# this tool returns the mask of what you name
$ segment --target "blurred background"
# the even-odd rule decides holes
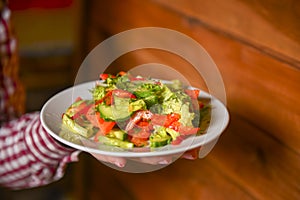
[[[72,84],[72,73],[75,69],[74,64],[74,54],[76,49],[76,45],[78,41],[78,31],[80,24],[80,6],[78,0],[47,1],[41,0],[13,0],[9,2],[12,12],[12,19],[19,44],[20,66],[20,71],[22,79],[27,89],[27,96],[28,100],[26,106],[28,111],[39,110],[45,101],[56,92]]]
[[[14,25],[19,42],[21,77],[26,87],[28,111],[39,110],[48,98],[63,89],[72,85],[78,68],[86,55],[99,43],[110,36],[132,28],[155,26],[173,29],[186,34],[201,44],[208,52],[218,66],[224,80],[227,96],[227,105],[231,115],[231,122],[211,153],[203,159],[192,161],[181,159],[161,170],[144,174],[130,174],[114,170],[100,163],[90,156],[83,153],[80,157],[80,162],[70,164],[63,179],[48,186],[24,191],[8,192],[8,196],[12,199],[123,199],[274,199],[300,199],[300,108],[299,104],[300,94],[300,3],[296,0],[263,0],[259,1],[251,0],[186,0],[130,0],[126,1],[118,0],[66,0],[62,1],[26,0],[14,0],[11,5]],[[113,73],[147,62],[156,62],[172,66],[180,71],[198,87],[205,89],[205,83],[202,78],[195,74],[188,63],[184,60],[168,53],[155,50],[145,50],[130,53],[120,57],[107,70]]]

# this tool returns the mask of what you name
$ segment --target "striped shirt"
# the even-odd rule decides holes
[[[9,9],[5,5],[6,1],[0,0],[0,127],[3,122],[8,121],[14,118],[19,116],[24,113],[25,91],[19,77],[19,68],[17,46],[17,41],[14,35],[10,21],[11,21],[11,13]]]
[[[19,189],[30,188],[45,185],[57,180],[63,177],[65,168],[67,163],[77,161],[79,151],[75,151],[65,147],[56,142],[44,129],[41,124],[38,111],[34,113],[29,113],[24,115],[18,119],[12,120],[1,127],[0,132],[0,185],[13,189]]]
[[[77,161],[79,151],[63,146],[52,138],[45,130],[40,123],[39,112],[24,114],[24,90],[18,76],[17,45],[16,40],[11,29],[10,20],[10,11],[6,6],[6,0],[0,0],[0,186],[15,190],[36,187],[46,185],[63,177],[65,168],[67,163]]]

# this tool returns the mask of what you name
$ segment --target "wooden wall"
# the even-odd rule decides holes
[[[81,60],[94,47],[102,41],[112,35],[132,28],[153,26],[169,28],[186,34],[201,44],[209,53],[219,68],[224,81],[227,97],[227,105],[231,116],[231,120],[227,130],[223,133],[213,151],[205,158],[194,161],[180,160],[161,170],[144,174],[133,174],[121,172],[108,168],[89,156],[81,156],[84,163],[80,169],[84,174],[78,176],[75,185],[77,198],[92,199],[106,199],[110,198],[123,199],[236,199],[300,199],[300,108],[299,104],[300,94],[300,3],[296,0],[263,0],[259,1],[249,0],[186,0],[129,0],[125,1],[117,0],[110,1],[89,1],[85,3],[84,8],[85,13],[83,21],[80,50]],[[154,51],[138,52],[126,55],[117,60],[109,70],[115,73],[122,65],[127,69],[138,64],[154,60],[179,68],[184,74],[187,64],[169,55],[162,55]],[[199,77],[189,76],[201,86],[205,87]]]

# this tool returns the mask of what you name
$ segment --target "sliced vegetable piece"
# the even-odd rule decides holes
[[[157,125],[162,126],[166,123],[167,119],[167,115],[153,114],[152,119],[151,117],[151,122],[153,125]]]
[[[95,100],[95,105],[98,105],[104,102],[106,105],[111,105],[112,103],[112,91],[108,91],[104,96],[104,97],[96,101]]]
[[[83,115],[87,115],[86,114],[92,106],[92,104],[88,104],[85,102],[81,103],[79,106],[81,107],[77,109],[79,110],[71,117],[73,120],[74,120],[78,118]]]
[[[170,143],[172,139],[171,136],[167,135],[163,137],[158,134],[154,134],[154,135],[150,137],[150,147],[161,147],[166,145]]]
[[[180,126],[179,129],[179,133],[182,135],[190,135],[197,134],[200,129],[201,128],[195,127],[190,127]]]
[[[95,109],[94,105],[92,105],[87,112],[85,116],[86,116],[87,119],[93,126],[98,127],[99,125],[99,123],[100,113],[95,111]]]
[[[115,116],[114,116],[112,111],[112,107],[104,104],[101,104],[97,106],[97,108],[100,114],[101,118],[102,118],[107,121],[113,121],[115,120]]]
[[[149,138],[150,143],[150,147],[159,147],[164,146],[168,144],[172,141],[172,137],[166,133],[166,128],[161,126],[160,127],[156,127],[155,131]]]
[[[175,121],[171,123],[167,128],[173,129],[173,130],[178,132],[179,128],[181,125],[182,124],[178,121]]]
[[[105,86],[100,84],[96,84],[96,85],[91,91],[93,99],[93,100],[97,102],[98,101],[102,99],[103,99],[103,98],[107,93],[106,88]]]
[[[109,74],[100,74],[99,77],[101,80],[106,80],[109,76]]]
[[[99,77],[101,80],[105,80],[109,78],[114,78],[117,76],[105,73],[103,73],[99,75]]]
[[[130,130],[142,120],[147,121],[147,120],[151,120],[151,119],[153,115],[154,114],[147,110],[140,110],[142,111],[138,111],[134,113],[134,114],[131,118],[129,122],[128,122],[126,126],[125,131],[129,131]]]
[[[198,99],[199,93],[200,95],[200,90],[196,89],[187,89],[186,88],[185,93],[191,97],[193,99]]]
[[[138,100],[133,102],[132,101],[129,105],[129,110],[131,113],[139,110],[143,110],[146,109],[146,105],[144,101],[141,99]]]
[[[177,137],[180,136],[180,133],[170,128],[166,128],[166,132],[172,137],[172,140],[176,140]]]
[[[175,137],[177,138],[170,143],[174,145],[178,145],[184,140],[184,136],[180,135],[181,136]]]
[[[181,118],[180,114],[176,113],[170,113],[172,114],[168,114],[166,120],[164,124],[165,127],[169,127],[173,122],[177,121]]]
[[[122,71],[121,70],[118,74],[118,75],[123,76],[127,74],[126,72]]]
[[[63,124],[64,124],[72,131],[87,138],[91,137],[93,135],[93,131],[92,126],[88,127],[83,127],[78,124],[73,120],[66,114],[63,114]]]
[[[106,121],[100,117],[98,119],[99,122],[99,126],[98,126],[100,130],[101,130],[103,134],[106,134],[110,132],[115,125],[117,123],[114,121]]]
[[[118,121],[121,120],[123,120],[127,118],[131,115],[131,112],[129,110],[130,98],[126,97],[126,98],[115,96],[114,97],[114,103],[111,108],[112,110],[112,114],[114,119]]]
[[[148,144],[148,138],[133,137],[132,137],[130,141],[136,146],[139,147],[147,146]]]
[[[122,130],[118,129],[112,129],[112,130],[108,132],[107,136],[112,138],[116,138],[122,140],[122,141],[126,140],[127,136],[126,132]]]
[[[134,144],[130,142],[126,141],[123,141],[115,138],[111,138],[104,136],[98,136],[98,141],[104,144],[108,145],[115,146],[128,149],[129,148],[133,148],[134,146]]]
[[[85,105],[84,105],[85,101],[80,98],[77,98],[75,102],[69,107],[68,108],[65,113],[68,114],[69,117],[73,117],[78,111],[82,109]],[[82,104],[83,106],[81,106]]]
[[[136,96],[130,92],[129,92],[125,90],[120,89],[116,89],[112,91],[113,96],[121,97],[122,98],[136,98]]]

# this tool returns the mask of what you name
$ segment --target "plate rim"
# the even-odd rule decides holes
[[[204,94],[204,95],[210,97],[212,101],[218,103],[223,109],[223,118],[222,123],[219,127],[218,133],[212,134],[206,133],[202,135],[198,136],[193,136],[198,138],[201,142],[195,143],[193,142],[187,147],[176,148],[176,146],[170,150],[140,152],[128,151],[106,151],[99,149],[88,147],[71,142],[61,137],[51,129],[46,121],[47,115],[46,111],[49,106],[54,100],[66,93],[72,92],[71,93],[73,97],[73,92],[76,88],[81,87],[88,87],[88,85],[94,84],[100,80],[93,80],[95,81],[90,81],[78,84],[65,89],[57,93],[48,99],[42,108],[40,114],[40,118],[43,128],[54,138],[58,141],[76,150],[79,150],[90,153],[94,153],[108,156],[119,157],[143,157],[162,156],[183,153],[188,150],[202,146],[213,141],[218,140],[219,137],[224,131],[227,127],[229,123],[230,118],[228,110],[224,104],[219,100],[213,96],[206,92],[200,89],[200,96]],[[139,148],[134,148],[141,150],[140,146]],[[193,88],[199,89],[195,87],[191,86]],[[107,144],[103,146],[108,146]],[[64,112],[63,110],[61,114]],[[213,107],[212,110],[213,113]]]

